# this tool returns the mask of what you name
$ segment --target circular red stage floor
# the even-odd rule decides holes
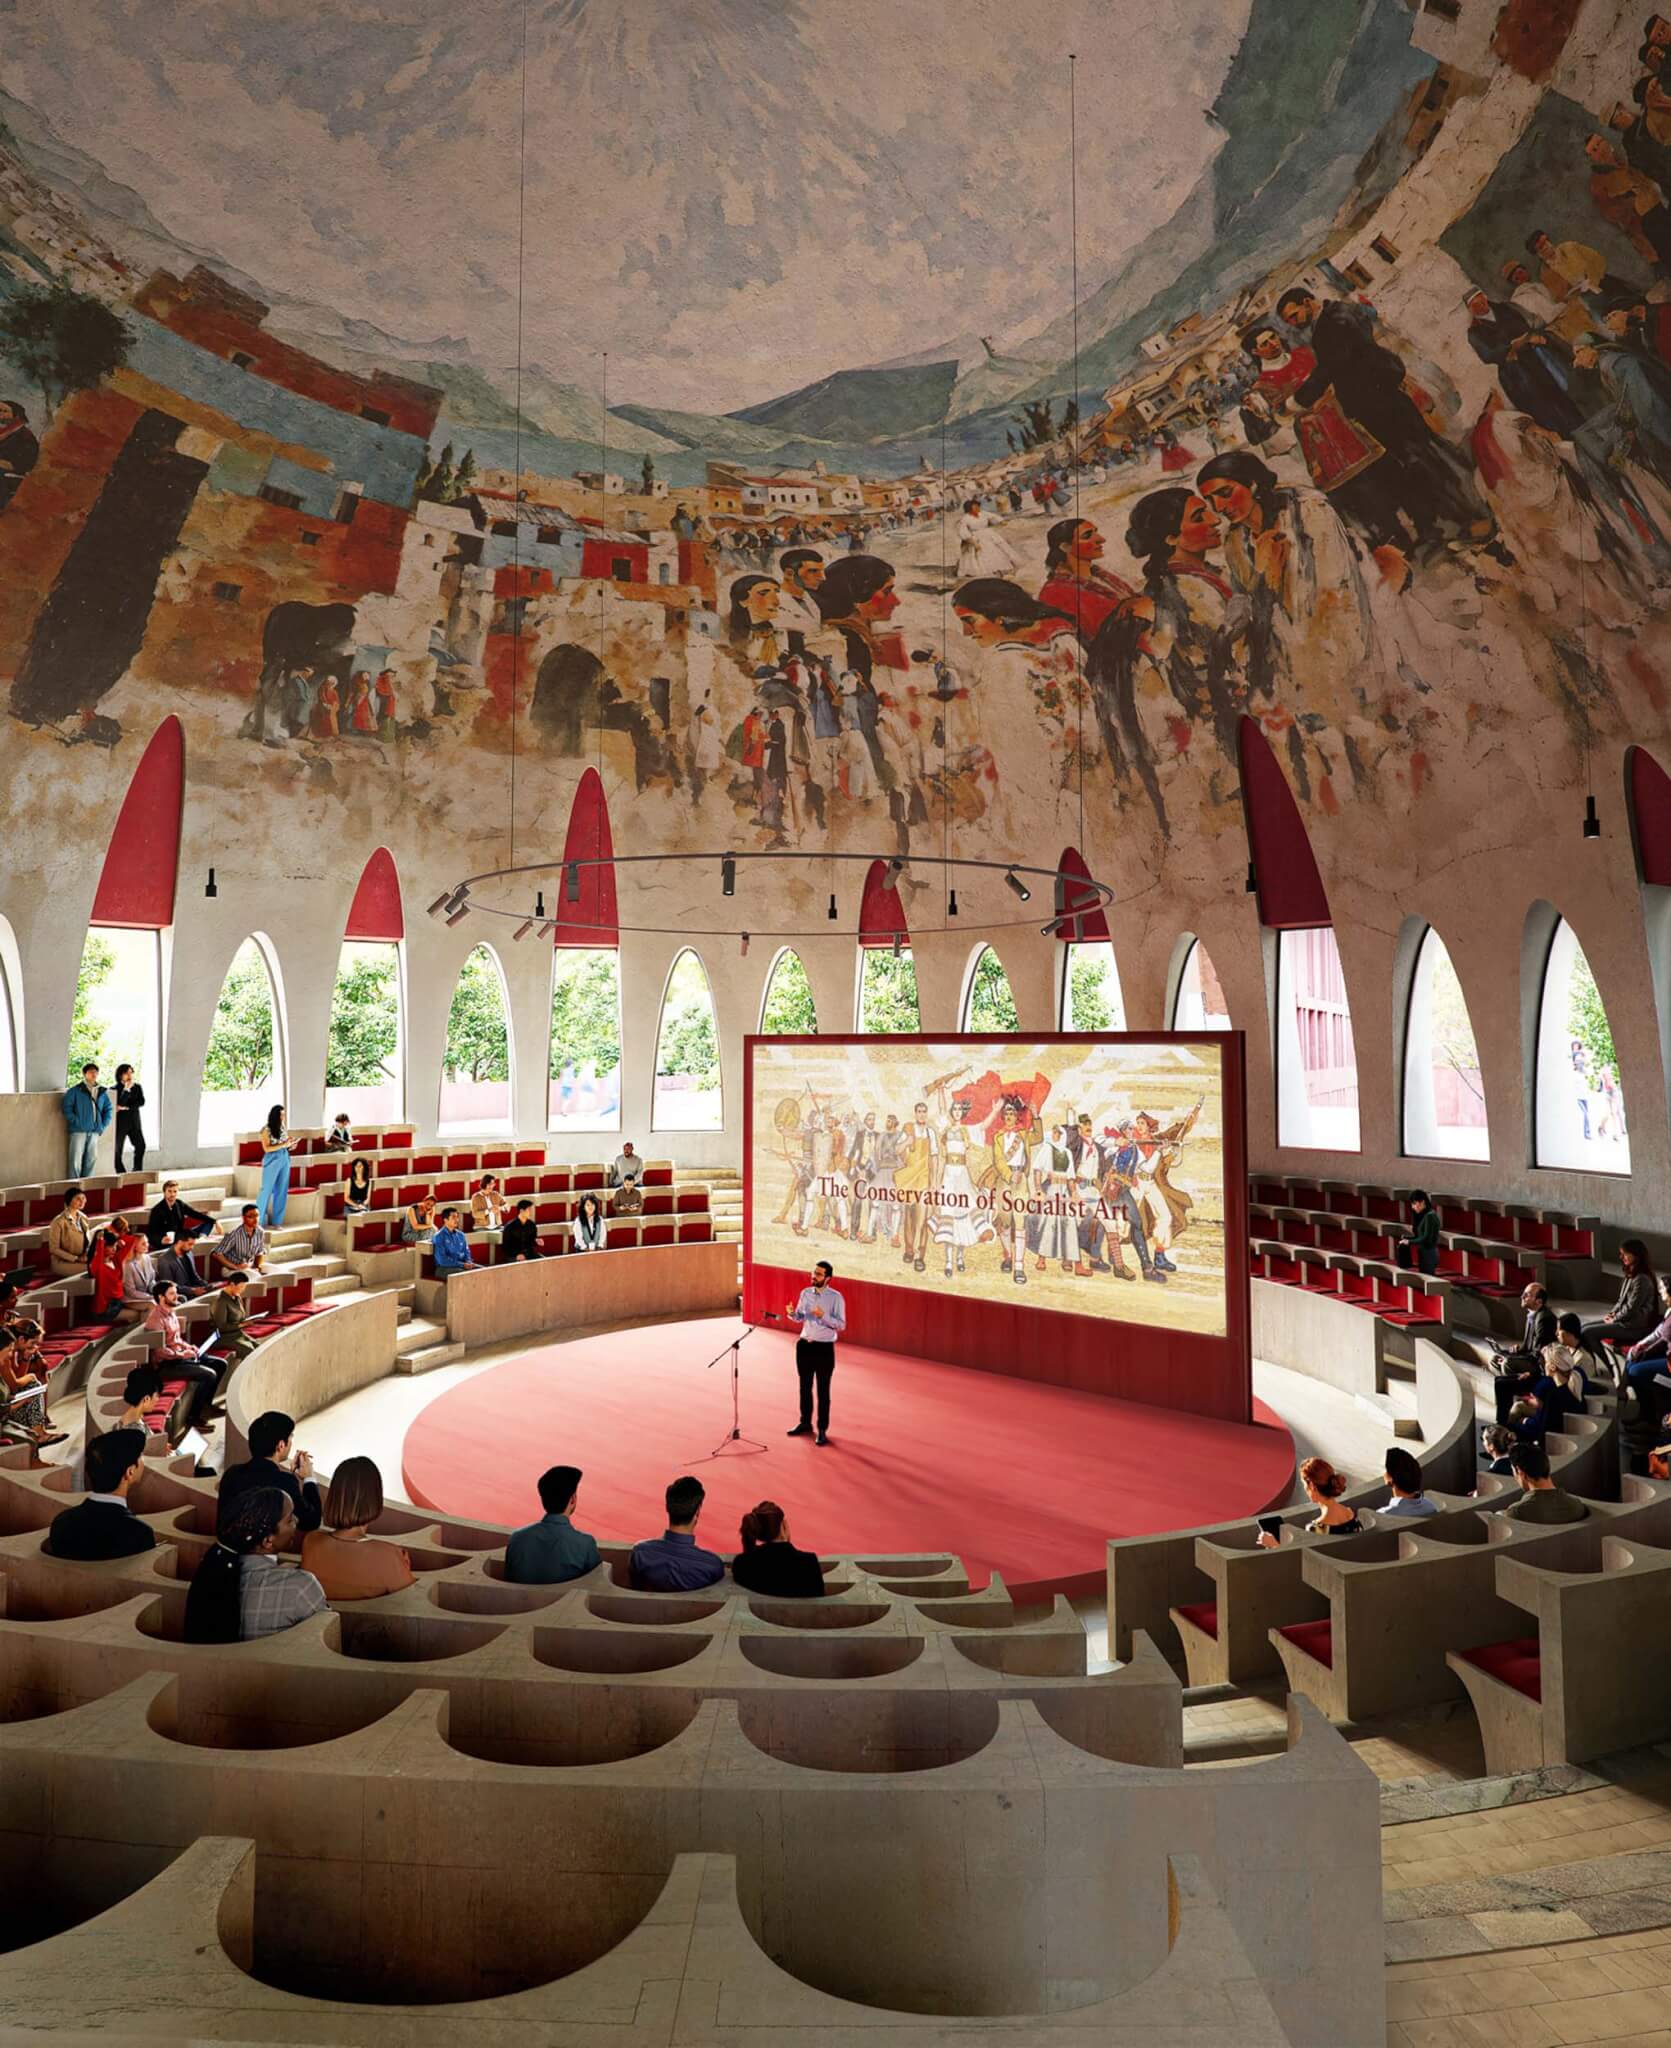
[[[708,1318],[538,1345],[437,1398],[410,1427],[403,1450],[404,1491],[416,1504],[513,1526],[538,1516],[537,1476],[558,1462],[584,1469],[577,1522],[606,1542],[631,1542],[663,1530],[663,1488],[674,1476],[693,1471],[708,1489],[698,1540],[724,1553],[737,1549],[740,1514],[763,1498],[780,1503],[799,1543],[827,1554],[878,1555],[947,1551],[961,1556],[977,1583],[997,1569],[1013,1592],[1086,1591],[1104,1584],[1106,1539],[1251,1516],[1288,1498],[1295,1461],[1288,1429],[1260,1403],[1253,1425],[1233,1424],[842,1343],[833,1384],[830,1446],[785,1437],[798,1409],[791,1337],[762,1327],[741,1348],[743,1430],[768,1446],[765,1454],[707,1456],[731,1427],[728,1362],[704,1366],[743,1326],[734,1318]]]

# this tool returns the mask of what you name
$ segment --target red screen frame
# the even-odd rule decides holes
[[[745,1037],[743,1077],[743,1314],[750,1323],[765,1321],[804,1285],[806,1272],[757,1263],[752,1255],[754,1047],[914,1044],[979,1048],[1021,1043],[1047,1045],[1179,1044],[1219,1054],[1223,1105],[1226,1333],[1212,1336],[986,1300],[953,1299],[932,1290],[843,1277],[838,1254],[836,1283],[848,1304],[847,1341],[995,1373],[1242,1423],[1252,1421],[1245,1046],[1242,1032],[1034,1033],[1019,1029],[1007,1033],[834,1034]]]

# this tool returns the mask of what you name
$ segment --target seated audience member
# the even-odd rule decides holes
[[[159,1356],[168,1376],[190,1381],[189,1396],[181,1405],[180,1432],[199,1424],[208,1405],[218,1396],[222,1375],[215,1363],[199,1357],[195,1346],[186,1338],[180,1322],[178,1292],[174,1282],[165,1282],[159,1287],[144,1328],[162,1335],[163,1347]]]
[[[1548,1454],[1540,1444],[1524,1442],[1517,1445],[1511,1455],[1515,1473],[1525,1491],[1525,1497],[1506,1513],[1511,1520],[1537,1523],[1574,1523],[1588,1518],[1588,1508],[1585,1502],[1556,1485],[1551,1476]]]
[[[601,1560],[594,1537],[573,1527],[571,1518],[577,1506],[581,1469],[556,1465],[542,1474],[537,1487],[544,1512],[540,1520],[515,1531],[507,1541],[504,1580],[517,1584],[557,1584],[573,1579],[595,1569]]]
[[[1427,1275],[1436,1274],[1438,1266],[1440,1219],[1425,1190],[1412,1190],[1410,1201],[1413,1223],[1396,1245],[1396,1255],[1400,1266],[1416,1269]]]
[[[436,1196],[425,1195],[407,1207],[404,1213],[401,1232],[401,1243],[407,1245],[429,1244],[433,1239],[436,1229]]]
[[[607,1224],[601,1203],[595,1194],[588,1192],[581,1197],[570,1230],[570,1251],[575,1252],[601,1251],[607,1247]]]
[[[229,1272],[238,1271],[254,1276],[263,1273],[267,1242],[266,1234],[259,1226],[257,1204],[247,1202],[241,1209],[239,1226],[221,1237],[212,1250],[217,1275],[223,1279]]]
[[[1518,1442],[1541,1442],[1546,1428],[1546,1420],[1541,1397],[1535,1390],[1528,1389],[1513,1402],[1508,1411],[1506,1423]]]
[[[1586,1388],[1583,1370],[1561,1344],[1550,1344],[1544,1355],[1544,1373],[1531,1390],[1540,1403],[1545,1419],[1545,1427],[1560,1430],[1566,1416],[1584,1413]]]
[[[501,1237],[501,1262],[518,1262],[538,1259],[542,1256],[534,1216],[534,1203],[526,1198],[516,1202],[514,1214],[504,1227]]]
[[[350,1118],[346,1112],[338,1112],[333,1121],[332,1127],[327,1137],[325,1150],[330,1151],[346,1151],[351,1149],[353,1141]]]
[[[471,1198],[472,1227],[479,1230],[501,1230],[506,1219],[506,1204],[496,1175],[490,1172],[483,1175],[478,1188]]]
[[[643,1196],[640,1184],[643,1171],[643,1161],[635,1152],[631,1140],[624,1140],[620,1153],[607,1171],[606,1185],[615,1192],[611,1207],[615,1214],[635,1214],[642,1211]]]
[[[87,1270],[91,1248],[91,1227],[86,1216],[87,1194],[78,1187],[67,1194],[64,1207],[48,1226],[47,1247],[52,1275],[59,1278],[75,1276]]]
[[[143,1475],[144,1429],[119,1427],[89,1440],[84,1457],[87,1499],[57,1514],[49,1528],[46,1549],[50,1556],[81,1561],[108,1560],[136,1554],[155,1548],[155,1532],[133,1514],[126,1496]]]
[[[1319,1511],[1316,1519],[1302,1526],[1309,1532],[1345,1535],[1361,1533],[1364,1526],[1356,1510],[1345,1506],[1341,1499],[1349,1483],[1345,1475],[1333,1468],[1327,1460],[1313,1456],[1303,1460],[1299,1470],[1299,1477],[1308,1498]],[[1260,1548],[1280,1548],[1280,1538],[1261,1529],[1257,1539]]]
[[[163,1183],[162,1197],[149,1213],[146,1225],[147,1242],[153,1256],[164,1255],[175,1259],[183,1270],[173,1275],[188,1287],[200,1287],[204,1284],[191,1255],[190,1246],[195,1240],[212,1234],[215,1226],[212,1216],[180,1200],[178,1181],[171,1179]],[[159,1278],[165,1269],[159,1266]]]
[[[1438,1504],[1426,1497],[1420,1465],[1414,1455],[1402,1446],[1396,1444],[1386,1452],[1384,1475],[1391,1497],[1378,1511],[1383,1516],[1406,1518],[1428,1517],[1439,1512]]]
[[[1546,1347],[1557,1340],[1556,1317],[1548,1304],[1547,1289],[1539,1283],[1531,1282],[1523,1289],[1520,1299],[1525,1318],[1519,1344],[1511,1349],[1498,1348],[1494,1353],[1491,1366],[1495,1374],[1516,1378],[1535,1378],[1541,1370],[1541,1360]]]
[[[25,1313],[18,1299],[32,1282],[32,1274],[19,1271],[0,1274],[0,1324],[16,1320]]]
[[[121,1304],[122,1318],[126,1320],[137,1317],[142,1320],[148,1315],[161,1282],[158,1275],[156,1262],[144,1239],[138,1239],[123,1263],[123,1292]]]
[[[138,1241],[121,1236],[111,1227],[97,1233],[87,1269],[93,1283],[93,1310],[95,1319],[101,1320],[115,1315],[122,1302],[127,1246]]]
[[[230,1367],[239,1363],[254,1351],[257,1341],[246,1333],[248,1273],[235,1269],[227,1273],[222,1285],[209,1299],[210,1319],[218,1334],[218,1348]]]
[[[1625,1350],[1622,1361],[1624,1386],[1635,1387],[1667,1369],[1667,1359],[1671,1352],[1671,1277],[1659,1280],[1659,1304],[1664,1312],[1653,1330]]]
[[[796,1599],[823,1597],[825,1589],[822,1566],[817,1554],[794,1547],[784,1510],[774,1502],[763,1501],[742,1516],[740,1527],[741,1548],[731,1564],[734,1583],[753,1593],[774,1597]]]
[[[184,1619],[184,1640],[193,1643],[226,1643],[251,1640],[287,1630],[327,1607],[325,1593],[311,1572],[282,1563],[276,1554],[294,1541],[297,1529],[290,1495],[274,1486],[257,1483],[223,1506],[216,1542],[200,1560],[189,1586]]]
[[[407,1552],[396,1544],[369,1536],[370,1529],[384,1511],[384,1495],[380,1473],[373,1459],[352,1456],[336,1468],[324,1498],[322,1527],[307,1534],[302,1541],[301,1563],[316,1576],[327,1598],[333,1602],[372,1598],[410,1586],[415,1581]]]
[[[1507,1475],[1512,1471],[1511,1454],[1516,1442],[1515,1434],[1505,1424],[1497,1423],[1486,1426],[1481,1433],[1481,1450],[1489,1473],[1496,1475]]]
[[[441,1212],[440,1227],[434,1235],[431,1246],[436,1279],[446,1280],[471,1268],[472,1260],[468,1241],[460,1226],[461,1217],[458,1208],[450,1207]]]
[[[143,1430],[149,1437],[149,1417],[164,1405],[163,1375],[155,1365],[141,1365],[132,1369],[125,1378],[123,1389],[123,1407],[120,1415],[112,1425],[112,1430],[131,1429]]]
[[[365,1213],[370,1209],[373,1181],[370,1163],[365,1154],[356,1154],[351,1160],[344,1178],[344,1214],[357,1215]]]
[[[705,1497],[705,1488],[694,1477],[686,1476],[671,1482],[665,1492],[667,1525],[663,1538],[640,1541],[631,1552],[630,1568],[631,1584],[639,1590],[665,1592],[695,1591],[715,1583],[724,1576],[724,1562],[718,1555],[696,1545],[694,1533]]]
[[[42,1364],[31,1364],[26,1339],[20,1341],[20,1330],[27,1329],[38,1338],[39,1326],[31,1323],[0,1327],[0,1400],[4,1405],[5,1419],[26,1434],[36,1448],[64,1442],[66,1433],[53,1430],[48,1423],[46,1403],[47,1375]]]
[[[312,1478],[312,1461],[307,1452],[293,1449],[294,1419],[279,1411],[266,1411],[251,1423],[248,1432],[249,1460],[226,1469],[219,1486],[219,1517],[223,1523],[236,1500],[253,1489],[275,1488],[286,1496],[293,1510],[297,1527],[305,1533],[321,1526],[322,1507],[318,1489]]]
[[[1649,1337],[1661,1320],[1660,1293],[1645,1244],[1636,1238],[1621,1242],[1619,1255],[1623,1278],[1614,1307],[1605,1319],[1583,1325],[1582,1336],[1586,1345],[1598,1351],[1603,1343],[1624,1350]]]

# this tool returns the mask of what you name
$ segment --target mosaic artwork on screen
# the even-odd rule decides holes
[[[841,1277],[1212,1336],[1227,1332],[1221,1048],[1209,1041],[1086,1039],[1041,1042],[752,1040],[752,1149],[748,1160],[751,1263],[795,1269],[827,1257]]]

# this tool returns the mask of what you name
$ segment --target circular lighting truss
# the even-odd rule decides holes
[[[558,909],[547,909],[544,882],[550,882],[560,903],[579,905],[583,871],[641,866],[712,866],[717,872],[722,901],[733,898],[739,862],[797,864],[812,868],[838,862],[885,866],[887,886],[895,888],[908,871],[938,871],[944,884],[947,920],[958,918],[956,883],[958,873],[999,875],[1023,909],[1020,915],[976,920],[979,930],[1001,930],[1037,925],[1038,912],[1026,910],[1036,886],[1048,884],[1053,908],[1047,921],[1036,927],[1043,936],[1058,936],[1067,925],[1082,933],[1084,920],[1114,904],[1113,888],[1089,875],[1024,863],[914,853],[910,855],[784,850],[599,856],[523,864],[469,875],[428,905],[429,915],[452,926],[477,913],[515,923],[512,939],[550,936],[563,920]],[[830,926],[842,924],[836,891],[831,890],[826,920],[806,930],[756,924],[699,928],[685,921],[673,926],[615,921],[617,930],[634,934],[773,940],[812,939],[831,935]],[[533,912],[476,900],[475,890],[530,882],[536,890]],[[855,933],[887,942],[892,932]]]

